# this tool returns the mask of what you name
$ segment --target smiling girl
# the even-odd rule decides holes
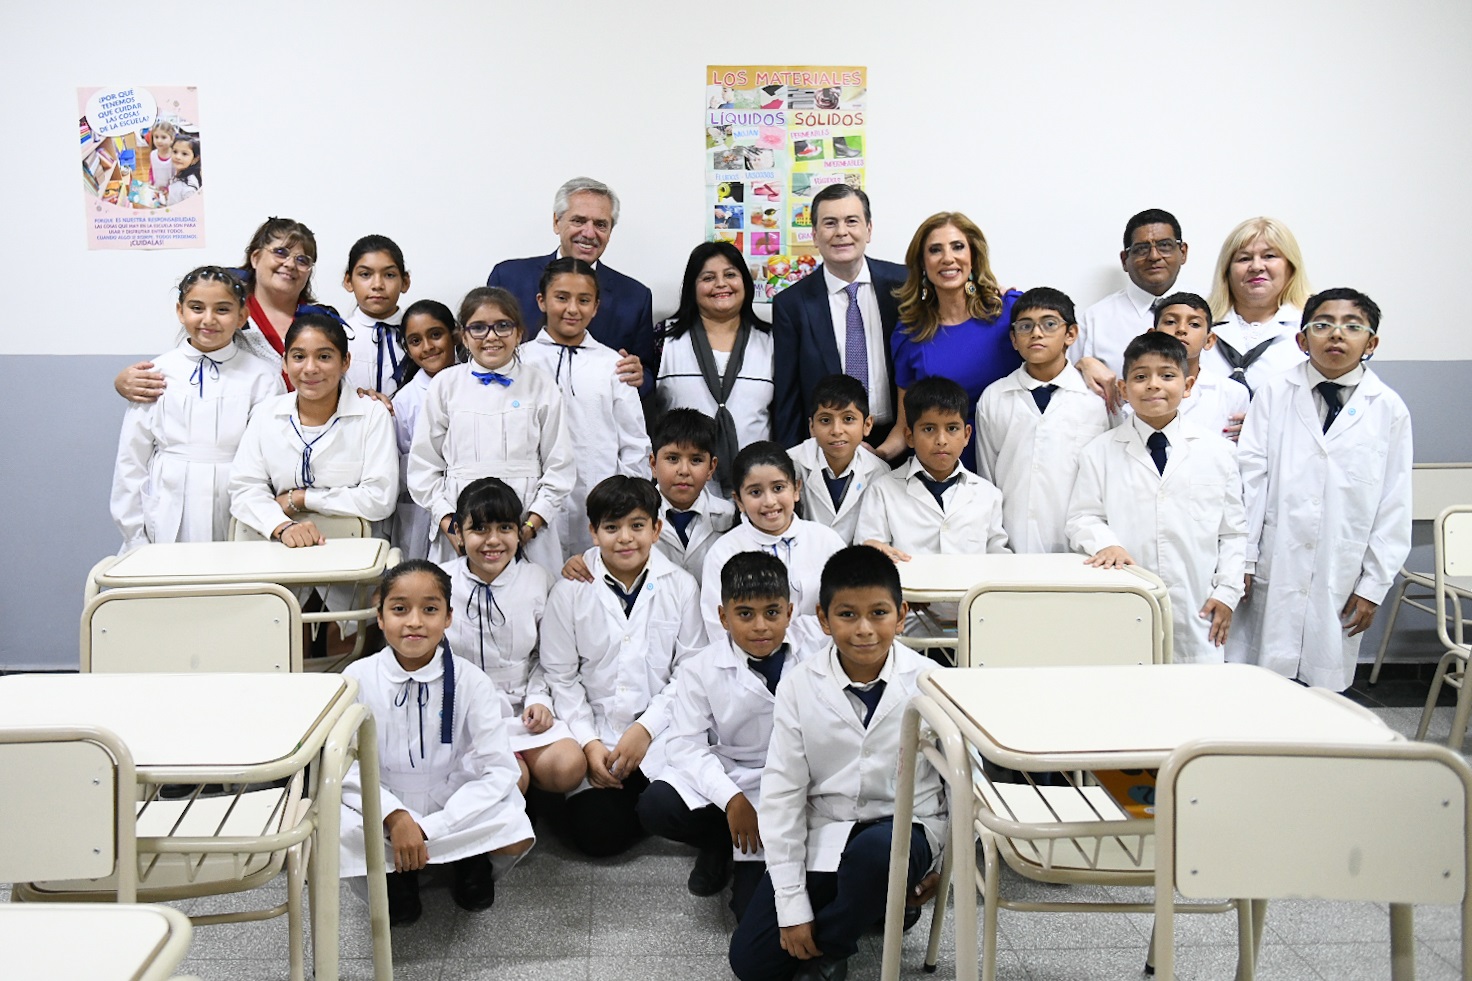
[[[400,457],[400,493],[395,518],[394,540],[406,558],[426,558],[431,537],[431,524],[428,512],[414,503],[407,490],[408,459],[420,409],[431,379],[442,370],[465,359],[453,315],[445,305],[437,301],[428,299],[415,302],[404,311],[402,329],[407,361],[403,379],[392,400],[395,427]]]
[[[401,333],[399,299],[410,287],[410,278],[401,249],[392,239],[381,235],[368,235],[357,240],[350,249],[342,286],[355,297],[356,308],[346,319],[354,363],[349,373],[349,384],[356,389],[376,392],[391,398],[402,382],[408,362]]]

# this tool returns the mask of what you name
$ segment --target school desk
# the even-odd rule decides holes
[[[188,952],[193,928],[187,916],[172,907],[153,905],[84,903],[68,904],[0,903],[0,946],[8,978],[45,978],[51,981],[167,981]]]

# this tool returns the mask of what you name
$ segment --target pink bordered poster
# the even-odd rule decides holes
[[[842,182],[863,188],[866,153],[867,68],[854,66],[708,66],[705,81],[706,239],[731,241],[746,258],[757,287],[755,301],[769,304],[776,294],[816,268],[820,261],[812,237],[811,199],[825,185]]]
[[[197,87],[191,86],[117,86],[78,88],[80,151],[88,249],[160,249],[201,248],[205,245],[202,163]]]

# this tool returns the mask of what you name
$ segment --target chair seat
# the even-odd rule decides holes
[[[1154,881],[1154,837],[1148,832],[1123,832],[1119,824],[1131,820],[1102,786],[1039,786],[978,781],[973,785],[978,799],[978,833],[993,835],[1007,864],[1023,876],[1043,882],[1078,883],[1098,881],[1124,885],[1126,879],[1138,876],[1141,885]],[[1030,834],[1004,833],[996,827],[1005,821],[1029,825]],[[1100,834],[1088,834],[1087,825],[1100,825]],[[1135,828],[1150,826],[1148,821],[1135,824]],[[1061,833],[1065,825],[1072,825],[1068,833]]]

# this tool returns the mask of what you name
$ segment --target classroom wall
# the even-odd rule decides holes
[[[200,262],[238,262],[248,233],[267,215],[297,216],[317,230],[322,257],[314,285],[324,301],[352,305],[338,284],[347,247],[361,233],[385,232],[405,247],[416,296],[455,301],[501,258],[552,251],[551,193],[564,178],[585,172],[613,184],[625,205],[606,260],[652,286],[657,315],[671,312],[685,252],[702,237],[701,85],[706,64],[861,64],[871,69],[868,186],[875,203],[874,255],[899,259],[914,227],[933,210],[962,209],[987,231],[997,275],[1006,286],[1056,285],[1086,304],[1124,281],[1116,259],[1124,219],[1145,206],[1175,211],[1193,248],[1182,284],[1205,286],[1222,235],[1241,218],[1271,213],[1297,232],[1314,285],[1356,284],[1387,310],[1377,367],[1412,403],[1418,460],[1470,459],[1472,333],[1438,285],[1458,284],[1472,241],[1472,203],[1463,174],[1472,152],[1472,7],[1458,0],[1391,5],[1357,2],[1199,4],[985,3],[948,7],[853,0],[837,9],[652,3],[356,3],[192,5],[186,17],[164,16],[160,32],[83,29],[118,17],[115,6],[82,0],[7,8],[0,33],[0,97],[12,136],[11,233],[2,249],[14,310],[0,340],[10,446],[0,550],[7,560],[0,600],[0,668],[74,665],[84,572],[119,543],[106,511],[112,453],[122,409],[108,381],[124,365],[173,345],[172,282]],[[201,250],[124,253],[85,250],[74,132],[78,85],[198,84],[209,245]]]

